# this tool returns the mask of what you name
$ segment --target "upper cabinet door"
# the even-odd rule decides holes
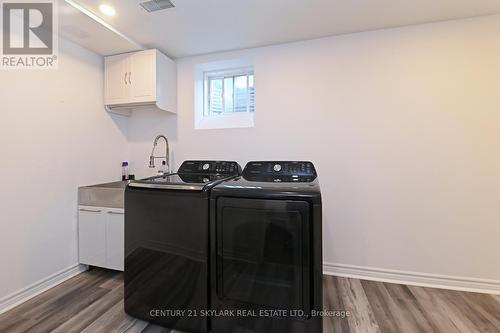
[[[133,103],[156,102],[156,50],[149,50],[135,53],[130,58],[130,102]]]
[[[129,54],[122,54],[114,56],[105,57],[105,104],[110,105],[123,104],[128,102],[130,98],[130,79]]]

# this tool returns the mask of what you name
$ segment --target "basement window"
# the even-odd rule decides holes
[[[254,101],[255,97],[254,80],[254,75],[253,68],[246,68],[229,71],[225,71],[205,72],[205,83],[204,92],[205,99],[204,116],[218,116],[227,114],[255,112]]]
[[[195,129],[204,129],[241,128],[254,126],[255,102],[255,76],[253,66],[241,61],[228,61],[199,65],[196,70],[195,95]]]

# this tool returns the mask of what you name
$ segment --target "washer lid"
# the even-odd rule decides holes
[[[168,174],[170,175],[158,176],[136,181],[129,184],[130,187],[149,188],[163,189],[180,190],[202,191],[206,186],[227,178],[229,176],[225,175],[191,174]]]
[[[132,182],[129,186],[131,187],[160,189],[171,190],[183,190],[200,191],[208,189],[212,186],[224,180],[240,175],[242,169],[237,162],[227,161],[201,160],[189,160],[183,162],[179,169],[178,173],[175,173],[162,176],[157,176]]]

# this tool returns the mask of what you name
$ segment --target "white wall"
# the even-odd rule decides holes
[[[500,16],[478,18],[341,36],[297,43],[182,59],[178,63],[178,116],[159,113],[138,113],[132,117],[129,130],[133,167],[140,176],[148,175],[147,160],[154,136],[162,132],[171,138],[176,168],[186,158],[235,159],[242,163],[255,159],[304,159],[313,161],[319,170],[324,202],[324,262],[475,278],[500,279],[499,237],[500,233]],[[194,68],[196,64],[248,56],[254,60],[256,80],[256,127],[250,129],[194,130]]]
[[[179,110],[177,116],[159,112],[141,112],[128,119],[108,114],[102,108],[102,58],[64,40],[60,44],[60,68],[54,71],[0,71],[0,182],[0,299],[77,262],[76,222],[77,186],[108,181],[120,178],[120,162],[130,157],[132,169],[139,177],[151,174],[147,164],[153,138],[161,132],[171,139],[174,167],[189,158],[234,159],[243,164],[252,159],[307,159],[313,161],[319,170],[324,200],[324,262],[475,278],[500,279],[500,262],[498,243],[500,232],[500,160],[498,144],[500,140],[500,16],[481,18],[342,36],[297,43],[182,59],[178,63]],[[256,127],[247,129],[194,130],[194,68],[196,64],[241,57],[254,59],[256,75]]]
[[[77,263],[77,186],[121,179],[121,161],[128,157],[126,135],[126,119],[110,116],[103,108],[103,61],[101,57],[69,42],[60,39],[59,70],[0,70],[0,185],[0,299]]]

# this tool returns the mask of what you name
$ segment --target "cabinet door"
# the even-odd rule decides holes
[[[106,231],[105,222],[103,218],[102,210],[98,208],[84,208],[80,207],[79,210],[78,224],[79,244],[79,262],[83,264],[104,267],[106,263]]]
[[[123,210],[108,210],[106,213],[106,267],[112,269],[123,271],[124,269],[124,215]]]
[[[130,87],[129,78],[130,70],[129,53],[120,55],[105,57],[105,104],[108,105],[124,104],[129,102],[130,94]]]
[[[130,80],[131,84],[130,103],[152,102],[156,102],[156,50],[148,50],[134,53],[130,56]]]

